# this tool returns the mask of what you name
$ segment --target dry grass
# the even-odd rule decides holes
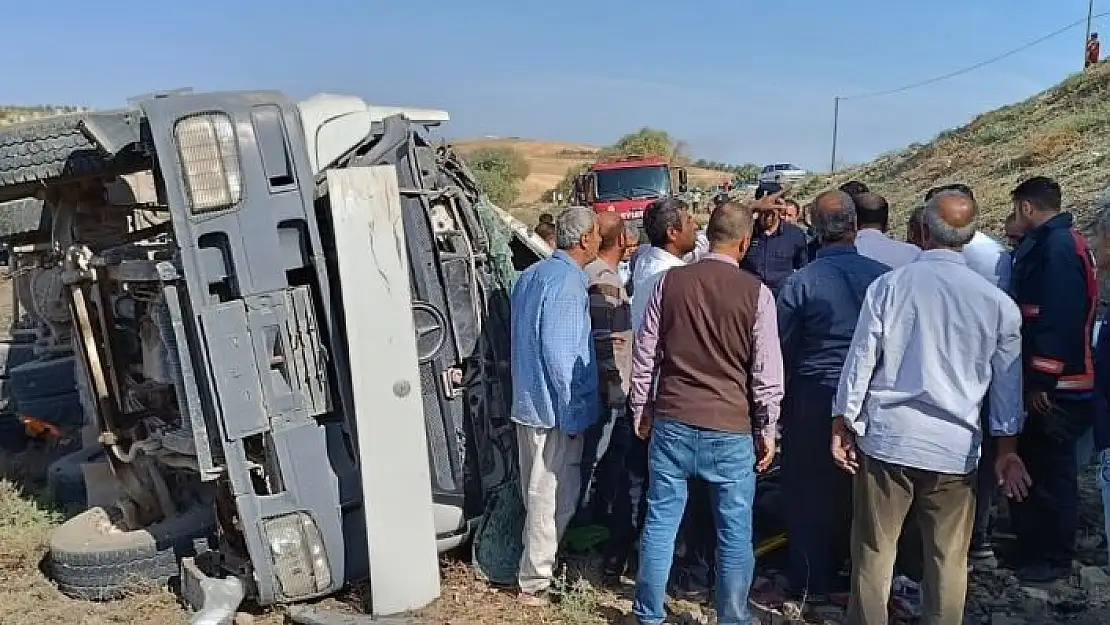
[[[930,187],[949,182],[963,182],[973,187],[980,202],[985,229],[1000,233],[1003,220],[1010,210],[1008,191],[1022,180],[1039,174],[1056,178],[1064,188],[1066,208],[1076,213],[1082,226],[1094,216],[1094,201],[1107,190],[1107,159],[1110,155],[1110,64],[1105,63],[1084,73],[1073,75],[1055,87],[1025,101],[980,115],[964,127],[943,132],[928,144],[914,144],[900,151],[882,156],[868,164],[848,169],[833,176],[813,176],[799,187],[797,195],[806,201],[822,190],[854,178],[864,181],[892,202],[894,228],[899,229],[910,211]]]
[[[545,193],[558,185],[569,169],[580,167],[596,160],[600,147],[582,144],[514,138],[483,138],[458,140],[451,143],[464,155],[481,148],[494,147],[511,148],[523,156],[530,165],[530,174],[522,183],[518,206],[528,206],[541,201]],[[714,185],[732,177],[728,174],[706,169],[690,167],[688,171],[691,182],[700,185]]]

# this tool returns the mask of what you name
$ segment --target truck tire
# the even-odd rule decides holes
[[[75,356],[30,362],[8,370],[11,395],[18,405],[21,402],[76,392],[75,369]]]
[[[15,124],[0,132],[0,186],[8,186],[74,176],[92,175],[106,171],[108,163],[80,129],[81,114],[69,114]]]
[[[47,496],[52,503],[63,508],[73,507],[83,509],[87,506],[87,495],[83,464],[105,460],[103,447],[93,446],[73,452],[51,463],[47,469]]]
[[[112,529],[112,515],[102,507],[94,507],[71,519],[57,529],[51,537],[45,564],[47,571],[62,593],[73,598],[98,601],[122,598],[137,581],[163,585],[179,574],[179,558],[195,554],[197,541],[210,540],[215,530],[215,518],[211,505],[198,505],[178,515],[141,530],[123,531]]]
[[[84,415],[78,394],[75,390],[68,393],[46,397],[33,398],[25,400],[13,401],[17,414],[29,416],[62,428],[78,427],[84,423]]]

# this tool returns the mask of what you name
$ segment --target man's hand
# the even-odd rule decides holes
[[[835,464],[841,469],[853,475],[857,472],[859,465],[858,454],[854,434],[850,431],[845,422],[843,416],[837,416],[832,422],[831,453]]]
[[[994,466],[998,485],[1007,498],[1020,502],[1027,498],[1032,481],[1021,458],[1015,453],[1000,454]]]
[[[755,438],[757,457],[756,470],[760,473],[764,473],[771,468],[777,449],[776,437],[774,432],[760,432]]]
[[[767,212],[778,212],[785,204],[783,197],[785,193],[785,189],[778,192],[766,195],[759,199],[750,202],[749,207],[753,214],[757,214]]]
[[[634,431],[637,437],[643,440],[647,440],[650,436],[653,418],[653,412],[651,404],[647,403],[642,409],[638,417],[634,418]]]
[[[1026,397],[1027,406],[1034,414],[1041,415],[1045,415],[1051,412],[1054,406],[1047,392],[1036,392],[1030,391]]]

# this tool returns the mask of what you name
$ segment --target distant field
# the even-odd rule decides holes
[[[569,168],[581,166],[595,160],[601,148],[593,145],[515,138],[456,139],[453,143],[463,155],[481,148],[494,147],[505,147],[514,149],[529,162],[531,173],[523,182],[518,204],[529,205],[541,201],[544,193],[553,188],[562,180]],[[701,185],[714,185],[730,178],[728,173],[690,167],[688,171],[691,182]]]

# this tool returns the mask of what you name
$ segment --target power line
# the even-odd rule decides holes
[[[841,101],[866,99],[896,94],[929,85],[962,75],[1012,56],[1064,33],[1087,22],[1088,18],[1084,17],[1055,31],[999,55],[964,68],[945,74],[900,87],[896,88],[855,95],[837,97]],[[1110,11],[1092,16],[1094,18],[1099,18],[1110,15]]]

